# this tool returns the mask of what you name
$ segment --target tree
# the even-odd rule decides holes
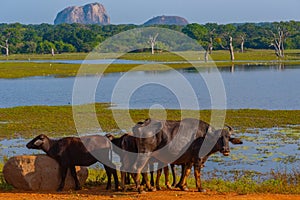
[[[159,34],[157,33],[154,37],[152,36],[149,37],[149,41],[148,42],[150,43],[151,47],[151,52],[153,56],[154,52],[154,48],[156,43],[157,38]]]
[[[213,46],[213,34],[215,30],[214,28],[213,30],[209,32],[209,41],[206,52],[205,53],[205,59],[204,57],[206,63],[208,60],[208,55],[211,54],[212,54]]]
[[[182,32],[191,38],[197,40],[201,45],[201,41],[204,39],[202,38],[206,38],[208,34],[208,31],[205,26],[204,26],[194,23],[190,24],[187,25],[187,26],[183,28]]]
[[[233,39],[230,35],[229,38],[229,50],[231,58],[231,61],[234,61],[235,59],[234,55],[233,44],[232,43]]]
[[[1,45],[0,46],[0,47],[5,49],[6,53],[6,56],[9,56],[9,48],[8,39],[6,39],[5,42],[5,46]]]
[[[229,50],[230,55],[231,59],[231,61],[234,61],[235,59],[234,52],[233,43],[233,39],[231,35],[229,34],[224,34],[226,35],[222,37],[225,37],[226,41],[226,46],[223,45],[223,41],[222,38],[218,37],[220,38],[216,38],[216,40],[223,49],[228,50]]]
[[[241,41],[240,48],[240,52],[243,53],[244,53],[244,50],[245,38],[246,35],[245,34],[241,34],[240,37]]]
[[[288,35],[288,32],[283,30],[284,29],[278,28],[278,33],[276,34],[272,32],[273,36],[273,41],[270,46],[274,46],[275,50],[275,53],[277,57],[282,58],[284,57],[284,43]]]

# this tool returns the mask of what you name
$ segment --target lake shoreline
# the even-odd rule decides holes
[[[182,69],[194,67],[232,67],[235,65],[255,66],[259,65],[266,66],[278,66],[282,68],[289,66],[300,65],[300,50],[287,50],[285,59],[278,59],[275,55],[273,50],[248,50],[244,53],[236,53],[236,61],[230,61],[228,52],[223,50],[219,50],[213,52],[208,62],[204,62],[203,52],[190,51],[188,52],[178,52],[162,53],[151,55],[148,53],[128,53],[123,55],[117,54],[95,54],[91,53],[71,54],[59,54],[54,57],[50,55],[12,55],[7,58],[5,57],[0,57],[0,78],[20,78],[38,76],[72,77],[76,76],[81,64],[73,64],[59,63],[58,60],[76,60],[111,59],[133,60],[135,63],[118,64],[114,63],[109,65],[107,64],[90,64],[88,75],[96,74],[103,69],[105,69],[105,73],[126,72],[130,70],[134,70],[134,68],[141,65],[138,61],[146,62],[148,64],[143,64],[143,71],[154,71],[165,70],[166,68],[159,65],[166,65],[173,69]],[[32,62],[32,60],[40,61],[44,60],[54,61],[52,62]],[[187,63],[177,63],[183,61]],[[25,60],[29,62],[21,62]]]
[[[50,134],[54,136],[71,135],[77,133],[73,116],[72,105],[68,105],[66,106],[24,106],[9,108],[0,108],[0,138],[16,138],[20,136],[27,138],[31,136],[34,133],[43,133]],[[234,109],[230,110],[226,110],[226,114],[225,123],[237,128],[238,132],[242,133],[250,129],[294,126],[293,129],[300,129],[300,110],[271,110],[249,109]],[[120,132],[114,118],[110,103],[96,103],[95,106],[96,115],[104,132]],[[209,122],[213,110],[185,110],[184,112],[190,116],[200,116],[196,118]],[[136,122],[145,119],[149,117],[149,109],[130,109],[129,112],[132,120]],[[182,111],[177,109],[167,109],[166,112],[169,120],[180,120],[182,116]],[[117,120],[122,120],[122,115],[125,121],[127,110],[123,110],[113,109],[121,118]],[[92,111],[88,111],[81,114],[83,118]],[[60,123],[56,123],[59,119]]]

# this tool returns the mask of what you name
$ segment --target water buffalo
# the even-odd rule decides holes
[[[112,150],[120,156],[121,165],[122,164],[120,169],[121,173],[121,181],[120,185],[123,191],[125,188],[126,176],[129,172],[135,181],[136,179],[136,174],[132,173],[130,173],[131,165],[133,164],[136,159],[137,147],[135,142],[135,138],[131,135],[129,134],[125,134],[118,138],[116,138],[112,135],[107,133],[106,137],[109,138],[114,145]],[[143,182],[148,183],[149,183],[147,173],[142,173],[143,178]],[[154,188],[150,185],[152,184],[146,184],[147,187],[149,191],[154,191]],[[129,176],[127,180],[129,182],[130,178]]]
[[[120,160],[122,165],[120,169],[121,173],[121,181],[120,185],[123,190],[125,190],[126,176],[128,173],[126,172],[132,172],[132,166],[134,163],[136,159],[137,154],[136,154],[138,151],[135,138],[131,135],[126,133],[120,137],[115,137],[111,134],[107,134],[106,137],[108,137],[115,146],[113,147],[113,151],[117,153],[120,157]],[[145,184],[150,191],[154,191],[154,188],[151,186],[154,186],[154,162],[158,162],[155,160],[151,160],[149,163],[151,178],[150,185],[149,183],[147,173],[142,173],[143,178],[142,185]],[[168,177],[169,171],[168,166],[164,166],[164,172],[166,176],[165,181],[166,187],[171,188]],[[173,179],[174,181],[175,179],[175,168],[173,164],[171,167],[172,171]],[[158,181],[159,181],[159,177],[158,179],[157,177],[156,185],[156,189],[160,189]],[[135,181],[135,175],[137,174],[132,173],[131,174]],[[158,175],[160,177],[161,174],[161,170],[159,170]],[[175,184],[173,180],[173,186]]]
[[[203,191],[200,180],[200,168],[212,153],[219,151],[228,157],[230,151],[228,143],[230,141],[233,143],[241,143],[241,141],[230,137],[233,130],[230,126],[229,130],[226,129],[216,130],[207,123],[196,119],[188,118],[180,121],[164,121],[152,119],[147,119],[143,122],[139,122],[133,127],[133,131],[139,153],[133,167],[139,175],[150,158],[154,157],[164,163],[181,164],[186,165],[183,175],[179,183],[180,188],[185,191],[186,187],[186,175],[189,174],[190,169],[194,164],[195,170],[195,177],[197,184],[198,191]],[[139,192],[141,192],[141,190],[138,179],[137,181],[136,179]]]
[[[59,163],[61,176],[61,181],[57,190],[58,191],[62,191],[63,187],[64,187],[67,170],[70,169],[72,177],[74,178],[75,184],[75,189],[77,190],[81,189],[81,187],[76,174],[75,166],[89,166],[99,161],[92,155],[101,155],[102,163],[110,163],[110,166],[113,166],[109,158],[109,152],[111,148],[111,143],[106,137],[98,135],[89,136],[85,136],[80,138],[76,137],[67,137],[59,139],[51,139],[45,135],[41,134],[33,139],[27,143],[26,147],[30,149],[38,149],[43,151],[50,157],[54,159]],[[108,177],[108,181],[106,189],[111,189],[111,174],[114,178],[116,191],[118,188],[118,180],[117,173],[115,169],[110,167],[103,164],[106,171]]]
[[[193,141],[190,147],[181,157],[173,162],[179,164],[184,162],[185,164],[183,172],[179,184],[178,182],[178,187],[182,190],[187,190],[187,184],[186,180],[190,173],[192,166],[194,166],[194,174],[196,182],[196,186],[199,192],[203,192],[206,191],[202,188],[201,181],[201,168],[203,168],[205,163],[209,157],[211,155],[217,152],[221,153],[225,156],[229,156],[230,153],[229,142],[233,144],[242,144],[241,140],[237,138],[232,138],[231,135],[233,130],[230,126],[229,129],[221,129],[207,134],[206,137],[200,137]],[[204,145],[204,142],[208,143],[211,147],[209,152],[206,152],[202,149]],[[211,145],[209,141],[213,141]],[[204,153],[200,152],[204,151]]]

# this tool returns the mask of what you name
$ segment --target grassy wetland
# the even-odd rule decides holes
[[[300,110],[269,110],[247,109],[239,109],[235,110],[226,110],[226,116],[225,123],[234,127],[237,133],[243,140],[252,141],[259,139],[255,148],[257,152],[263,152],[263,157],[258,153],[251,158],[263,161],[268,156],[276,162],[299,163],[299,158],[283,155],[279,158],[272,158],[273,150],[285,143],[293,142],[300,151]],[[73,135],[77,133],[73,117],[72,106],[30,106],[7,108],[0,108],[0,139],[6,139],[23,138],[28,139],[41,133],[54,137],[60,137]],[[248,171],[241,172],[237,171],[231,172],[234,176],[223,180],[220,175],[211,172],[203,180],[204,187],[219,194],[228,193],[248,194],[259,193],[300,194],[300,169],[296,166],[292,171],[276,170],[263,173]],[[71,77],[76,75],[81,65],[77,64],[54,63],[45,61],[48,60],[83,60],[88,54],[58,54],[53,57],[49,55],[12,55],[7,58],[1,56],[0,69],[0,78],[18,78],[38,76]],[[287,50],[285,59],[277,60],[273,50],[249,50],[244,53],[236,53],[236,59],[233,64],[229,59],[229,53],[225,51],[214,51],[211,57],[217,67],[236,65],[300,65],[300,50]],[[189,63],[182,62],[182,57],[169,53],[163,53],[152,55],[148,53],[133,53],[124,55],[119,59],[163,62],[173,62],[166,64],[175,69],[179,69],[191,67]],[[109,104],[95,103],[97,118],[104,132],[121,133],[115,121]],[[87,189],[106,182],[106,176],[102,169],[91,169],[86,186]],[[111,64],[104,73],[125,72],[130,70],[140,64]],[[211,66],[211,62],[203,63],[203,54],[197,52],[187,52],[184,56],[190,60],[197,61],[194,66],[201,67]],[[130,117],[135,122],[149,117],[149,109],[130,109]],[[212,110],[202,110],[200,111],[189,111],[193,116],[197,115],[201,119],[209,122]],[[181,110],[166,110],[168,119],[177,120],[181,118]],[[278,128],[280,133],[264,137],[261,130]],[[0,191],[12,190],[11,186],[7,185],[0,172]],[[242,155],[243,147],[234,147],[240,149],[241,153],[230,158],[235,162],[240,162],[246,158]],[[103,64],[90,64],[90,73],[94,74],[102,67],[107,67]],[[164,70],[159,66],[153,64],[146,64],[143,70]],[[188,182],[191,188],[196,187],[192,175]],[[114,58],[114,55],[101,55],[100,59],[107,59]],[[117,110],[121,117],[123,112],[125,117],[126,110]],[[219,162],[219,157],[212,157],[214,161]],[[45,60],[44,62],[30,62],[33,60]],[[164,180],[162,178],[161,186]]]
[[[276,142],[279,146],[291,140],[300,141],[299,129],[300,111],[296,110],[284,111],[276,110],[278,111],[247,109],[242,109],[238,110],[226,110],[226,123],[234,127],[237,133],[243,140],[254,141],[260,146],[262,151],[270,151],[274,150],[273,137],[277,137]],[[72,106],[28,106],[24,107],[4,108],[0,109],[0,138],[16,138],[21,137],[26,138],[30,138],[40,133],[44,133],[52,137],[59,137],[71,135],[76,135],[76,129],[73,118],[72,110]],[[264,193],[295,194],[300,194],[300,169],[295,166],[292,171],[278,170],[262,173],[247,171],[232,171],[227,178],[222,178],[217,172],[209,171],[209,174],[204,173],[203,183],[204,187],[219,194],[235,192],[239,194]],[[113,119],[112,111],[109,104],[96,104],[95,106],[98,119],[103,131],[119,134],[118,126]],[[106,176],[102,169],[98,168],[94,168],[89,170],[90,171],[87,183],[85,187],[90,188],[106,183]],[[130,114],[133,121],[138,121],[149,116],[149,111],[145,109],[140,109],[136,110],[130,110]],[[272,128],[274,127],[281,128],[281,133],[268,139],[256,130]],[[191,111],[193,115],[198,114],[200,118],[206,121],[210,120],[211,110],[202,110],[200,111]],[[239,162],[252,158],[245,158],[243,155],[243,147],[232,147],[238,148],[240,153],[231,157],[232,162]],[[167,110],[167,118],[175,120],[181,118],[181,110]],[[1,190],[11,190],[12,188],[4,182],[3,178],[0,177],[0,186]],[[189,180],[189,186],[194,189],[195,183],[192,175]],[[218,156],[210,158],[217,162],[222,162]],[[122,116],[122,112],[126,113],[126,110],[119,110],[120,116]],[[261,141],[271,139],[265,144]],[[291,165],[298,160],[293,161],[289,161]],[[255,156],[251,159],[259,159],[259,154],[257,158]],[[268,152],[264,152],[264,155],[268,155]],[[162,178],[161,185],[164,183]],[[281,160],[275,161],[275,163]],[[225,174],[230,172],[224,172]],[[262,147],[264,145],[268,146]]]
[[[191,64],[185,61],[193,62],[194,67],[208,67],[212,66],[225,67],[232,66],[233,64],[240,65],[300,65],[300,50],[287,50],[285,59],[278,60],[273,50],[249,50],[243,53],[236,53],[236,59],[233,63],[230,60],[228,51],[221,51],[214,51],[209,62],[205,63],[203,60],[204,57],[203,52],[185,52],[171,53],[165,52],[152,55],[148,53],[129,53],[116,58],[120,59],[162,62],[171,62],[169,63],[163,63],[174,69],[182,69],[191,67]],[[4,60],[0,64],[0,78],[18,78],[34,76],[46,76],[65,77],[76,76],[81,64],[54,63],[50,61],[58,60],[84,60],[88,54],[81,53],[79,54],[73,53],[75,54],[58,54],[53,57],[50,55],[11,55],[7,58],[3,56],[0,59]],[[141,64],[118,64],[114,63],[109,65],[104,73],[126,72]],[[102,68],[106,68],[107,64],[88,64],[89,73],[83,75],[92,75],[98,72]],[[165,68],[154,63],[153,63],[143,65],[143,70],[147,71],[160,70],[165,70]],[[95,54],[97,55],[87,57],[90,59],[112,59],[117,57],[113,54]],[[44,60],[44,62],[32,62],[32,61]],[[19,62],[13,62],[17,60]]]

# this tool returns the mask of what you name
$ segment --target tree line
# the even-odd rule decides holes
[[[2,54],[14,53],[15,54],[28,53],[47,54],[53,51],[56,53],[77,52],[90,52],[93,48],[106,39],[121,32],[132,29],[144,27],[139,25],[107,25],[103,26],[97,25],[69,24],[52,25],[48,24],[32,25],[25,25],[18,23],[12,24],[0,24],[0,46]],[[214,49],[226,49],[233,48],[242,51],[245,49],[274,49],[279,54],[279,50],[288,49],[300,49],[300,22],[294,21],[286,22],[258,23],[222,24],[213,23],[201,24],[193,23],[185,26],[167,25],[157,25],[157,27],[166,28],[181,32],[198,41],[208,52]],[[192,47],[183,47],[179,45],[176,50],[184,50]],[[115,46],[117,49],[122,47]]]

